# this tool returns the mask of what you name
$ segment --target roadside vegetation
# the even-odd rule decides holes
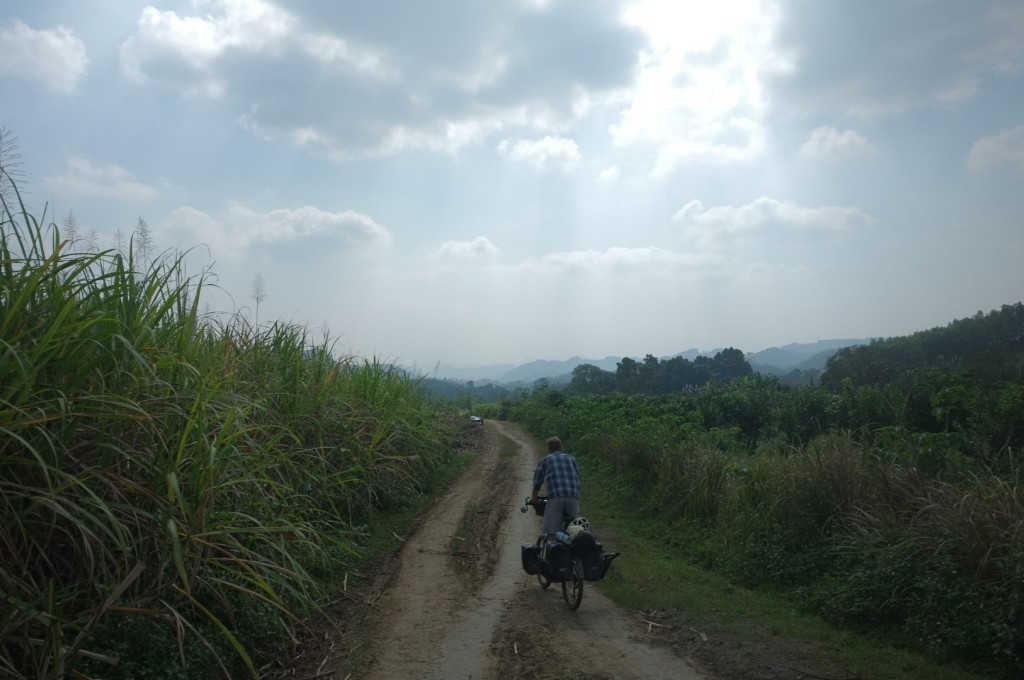
[[[163,678],[256,676],[261,665],[295,640],[367,544],[373,545],[375,519],[402,510],[449,479],[458,463],[456,416],[424,395],[418,382],[384,361],[334,356],[328,339],[316,343],[304,327],[280,323],[252,326],[243,316],[202,313],[209,272],[188,273],[181,255],[137,257],[137,249],[76,252],[54,226],[11,206],[17,190],[4,195],[0,232],[0,676],[19,678],[107,677]]]
[[[539,438],[557,434],[581,460],[608,508],[620,508],[623,530],[657,546],[658,559],[684,561],[740,587],[783,601],[837,629],[860,633],[934,662],[968,666],[984,677],[1020,677],[1024,672],[1024,382],[1024,306],[1017,304],[928,332],[841,351],[830,362],[818,385],[792,388],[764,376],[721,377],[672,393],[649,393],[640,379],[626,392],[614,373],[601,377],[590,367],[579,370],[589,378],[558,390],[542,384],[530,394],[511,398],[480,413],[516,420]],[[657,377],[660,361],[646,362],[649,376]]]

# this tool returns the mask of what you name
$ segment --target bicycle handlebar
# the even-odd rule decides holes
[[[532,502],[528,496],[524,501],[524,505],[520,509],[520,513],[526,513],[529,506],[535,506],[539,505],[543,506],[548,500],[546,496],[538,496],[536,504]]]

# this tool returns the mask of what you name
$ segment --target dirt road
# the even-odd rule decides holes
[[[380,557],[344,579],[343,592],[325,606],[326,623],[307,627],[289,658],[276,658],[259,670],[264,680],[398,680],[428,678],[459,680],[601,680],[664,679],[795,680],[840,678],[855,680],[864,677],[834,661],[835,652],[802,639],[786,636],[755,619],[733,614],[725,620],[712,613],[674,609],[648,612],[623,611],[586,583],[582,605],[575,613],[566,609],[557,583],[545,591],[521,569],[519,548],[535,539],[540,522],[534,513],[520,514],[519,507],[529,491],[538,451],[516,425],[489,421],[464,446],[479,453],[471,464],[404,538],[401,550]],[[590,517],[600,539],[600,518]],[[626,553],[616,563],[640,558]],[[606,537],[606,549],[619,549]],[[613,563],[610,578],[618,577]]]
[[[407,537],[393,576],[375,608],[381,613],[369,651],[361,655],[368,667],[359,672],[341,671],[334,676],[383,680],[407,678],[443,678],[447,680],[481,680],[493,678],[660,679],[707,679],[669,647],[650,643],[649,626],[638,616],[622,611],[587,583],[581,608],[573,613],[565,607],[558,584],[544,591],[520,566],[520,544],[533,541],[539,528],[539,517],[518,512],[522,499],[528,495],[537,453],[532,443],[513,425],[491,421],[483,425],[487,444],[475,462],[423,519],[414,535]]]

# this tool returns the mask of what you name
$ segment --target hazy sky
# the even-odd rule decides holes
[[[326,0],[6,0],[0,7],[0,125],[17,138],[29,206],[59,223],[72,213],[81,233],[107,248],[144,217],[160,251],[192,248],[193,271],[210,265],[224,294],[210,300],[217,310],[254,312],[253,281],[260,273],[267,287],[258,320],[283,319],[338,338],[337,351],[432,369],[433,365],[670,354],[732,346],[749,353],[792,342],[905,335],[1024,300],[1024,3],[1019,0],[429,0],[330,1]]]

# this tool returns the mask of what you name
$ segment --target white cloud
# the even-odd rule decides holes
[[[274,255],[287,258],[291,253],[309,259],[311,253],[321,256],[336,252],[366,252],[389,247],[393,240],[388,230],[366,215],[353,211],[329,212],[310,206],[293,209],[283,208],[259,213],[237,202],[219,215],[212,215],[188,206],[178,208],[160,228],[173,233],[176,241],[188,247],[202,243],[208,246],[215,257],[240,258],[253,249],[270,249]]]
[[[328,212],[309,206],[296,209],[279,209],[258,215],[252,214],[255,219],[252,228],[258,240],[267,243],[275,243],[305,238],[311,235],[321,233],[331,233],[338,238],[353,246],[385,247],[391,244],[392,238],[388,231],[366,215],[349,210],[338,213]]]
[[[554,277],[569,275],[582,275],[603,277],[627,274],[632,277],[652,277],[659,278],[667,276],[684,280],[699,280],[716,279],[735,273],[736,263],[708,253],[677,252],[657,247],[612,247],[605,250],[583,250],[549,254],[525,260],[513,269],[532,278],[540,275]]]
[[[1010,166],[1024,172],[1024,124],[1016,127],[979,140],[971,147],[968,158],[968,166],[973,170],[979,171],[1004,166]]]
[[[306,53],[317,61],[327,65],[335,66],[345,70],[353,70],[385,80],[397,79],[398,74],[382,55],[373,51],[360,48],[343,38],[325,34],[300,34],[295,37]]]
[[[574,140],[553,136],[547,136],[536,140],[524,140],[511,144],[506,140],[499,143],[497,150],[511,160],[526,162],[543,171],[555,170],[570,171],[579,166],[581,159],[579,148]]]
[[[159,197],[160,191],[153,186],[138,181],[129,170],[117,165],[98,166],[81,157],[72,157],[66,160],[67,169],[66,173],[43,179],[44,183],[54,191],[74,196],[98,197],[122,200],[151,200]]]
[[[763,127],[760,122],[752,119],[735,118],[710,124],[707,139],[694,138],[664,141],[657,150],[655,163],[650,174],[655,177],[665,176],[681,164],[688,161],[743,162],[751,161],[761,155],[765,148]]]
[[[620,169],[616,166],[610,166],[601,171],[597,178],[597,182],[604,184],[611,184],[618,180],[621,174]]]
[[[0,23],[0,73],[31,78],[39,81],[50,90],[64,94],[73,93],[86,75],[89,63],[84,43],[69,30],[62,26],[53,29],[35,30],[16,19]]]
[[[681,224],[684,230],[695,235],[698,241],[704,245],[735,239],[768,228],[805,232],[830,232],[847,230],[865,226],[874,220],[856,207],[832,206],[810,207],[766,197],[761,197],[750,203],[740,206],[718,206],[705,209],[700,201],[692,200],[674,214],[671,221]]]
[[[137,83],[166,85],[182,93],[242,102],[246,112],[240,121],[243,128],[267,140],[284,139],[336,159],[380,158],[416,149],[450,154],[502,132],[519,136],[560,134],[592,112],[596,103],[628,84],[641,36],[617,20],[616,11],[596,12],[584,4],[560,3],[527,6],[520,0],[501,0],[469,6],[438,7],[414,2],[402,7],[403,21],[394,21],[393,8],[370,3],[304,3],[293,0],[195,0],[193,12],[143,10],[136,33],[121,45],[122,70]],[[563,154],[558,164],[572,161]]]
[[[280,54],[285,39],[294,28],[291,16],[260,0],[212,0],[213,12],[200,17],[180,16],[175,11],[161,11],[151,6],[144,8],[139,19],[137,33],[122,44],[120,53],[122,69],[129,78],[139,83],[148,83],[153,76],[174,81],[187,93],[216,97],[223,96],[228,86],[223,76],[214,67],[216,60],[229,51]]]
[[[788,58],[788,68],[775,70],[765,78],[773,100],[781,107],[801,113],[840,113],[866,117],[901,115],[913,109],[962,106],[992,84],[994,74],[1018,71],[1024,66],[1024,5],[1017,0],[979,0],[969,3],[946,0],[933,2],[865,3],[817,3],[800,0],[781,0],[779,28],[774,48]]]
[[[867,138],[853,130],[846,130],[841,132],[831,126],[820,126],[813,131],[808,139],[800,148],[799,155],[804,158],[813,159],[830,159],[835,160],[854,157],[866,153],[871,149],[871,145]]]
[[[732,0],[714,3],[670,3],[642,0],[627,7],[625,20],[646,33],[650,47],[642,53],[634,89],[623,95],[626,103],[619,120],[609,128],[613,141],[619,146],[648,145],[656,148],[653,175],[660,177],[689,161],[746,161],[757,157],[764,150],[762,117],[765,109],[759,82],[759,72],[776,60],[769,45],[775,20],[770,6],[757,0]]]
[[[124,42],[121,48],[122,67],[127,75],[138,82],[147,82],[149,72],[157,72],[175,62],[186,66],[193,73],[173,76],[184,90],[215,96],[222,95],[229,85],[218,75],[217,60],[228,54],[282,58],[286,51],[293,48],[319,64],[386,78],[395,78],[394,70],[386,64],[380,53],[360,48],[348,40],[327,33],[304,30],[294,16],[276,6],[261,0],[205,0],[213,11],[200,16],[182,16],[174,11],[161,11],[151,7],[145,8],[140,16],[137,33]],[[186,79],[194,81],[186,85]]]
[[[497,255],[499,250],[490,240],[483,236],[480,236],[471,241],[454,241],[450,240],[446,242],[438,249],[437,256],[441,258],[469,259],[483,257],[491,257]]]

